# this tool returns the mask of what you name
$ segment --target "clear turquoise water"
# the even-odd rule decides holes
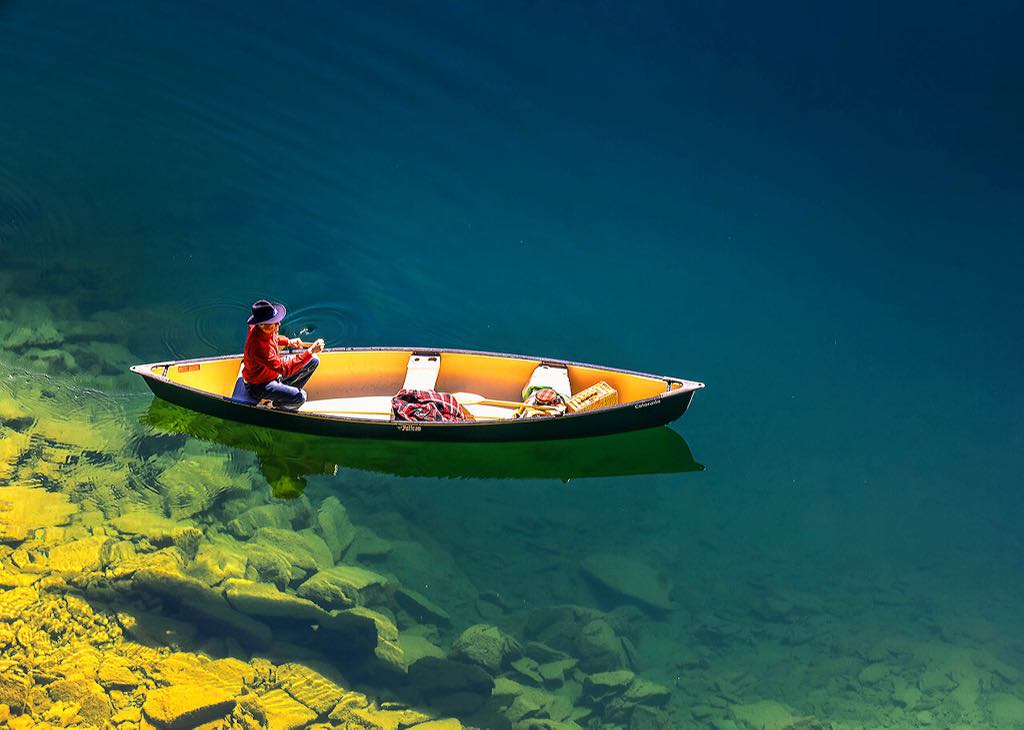
[[[90,371],[47,368],[4,351],[4,368],[28,378],[43,371],[136,421],[152,400],[142,383],[112,375],[136,361],[239,351],[249,302],[264,295],[289,304],[288,329],[312,328],[331,345],[420,344],[543,354],[707,381],[677,429],[704,472],[559,481],[439,481],[376,475],[367,491],[356,470],[310,478],[309,496],[346,495],[366,516],[394,510],[443,545],[480,590],[501,589],[516,605],[601,604],[579,577],[578,560],[596,551],[625,551],[671,578],[684,611],[649,628],[639,648],[650,676],[678,690],[680,711],[699,700],[712,669],[681,668],[673,656],[700,644],[698,627],[725,616],[753,639],[721,649],[716,660],[745,676],[744,699],[775,698],[821,718],[871,725],[838,689],[813,702],[763,658],[758,610],[766,595],[799,591],[831,606],[832,636],[782,664],[820,688],[850,669],[819,657],[855,655],[863,633],[977,645],[1023,671],[1021,499],[1024,391],[1021,386],[1022,70],[1014,28],[1022,18],[1015,3],[843,9],[811,4],[771,9],[649,3],[622,8],[607,5],[299,6],[91,2],[52,6],[18,2],[0,5],[0,252],[12,282],[1,306],[8,323],[33,327],[113,309],[110,338],[128,348],[104,353]],[[996,639],[956,630],[976,620],[994,623]],[[900,606],[872,598],[886,590],[901,594]],[[988,689],[1021,696],[1021,683]]]

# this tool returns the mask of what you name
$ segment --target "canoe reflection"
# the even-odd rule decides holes
[[[278,497],[298,496],[303,490],[307,476],[335,473],[338,466],[406,477],[499,479],[560,479],[564,482],[575,478],[674,473],[704,470],[694,459],[685,439],[669,428],[663,427],[617,435],[566,440],[507,443],[439,443],[319,437],[257,427],[212,417],[154,399],[141,421],[158,433],[184,435],[255,453],[262,472]]]

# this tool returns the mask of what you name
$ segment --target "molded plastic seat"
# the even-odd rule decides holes
[[[572,397],[572,393],[567,368],[563,366],[543,364],[536,367],[523,392],[533,387],[545,387],[553,389],[566,400]]]
[[[410,357],[407,369],[407,373],[402,389],[427,390],[435,390],[440,364],[440,355],[422,355],[414,354]]]

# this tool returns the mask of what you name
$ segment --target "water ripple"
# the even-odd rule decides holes
[[[206,355],[212,355],[238,352],[241,348],[241,328],[249,312],[251,303],[238,299],[221,298],[198,302],[184,308],[180,315],[169,321],[164,328],[162,340],[166,352],[171,358],[182,359]]]

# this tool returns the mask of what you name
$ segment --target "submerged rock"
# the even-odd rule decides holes
[[[229,521],[227,525],[228,531],[238,539],[250,539],[259,528],[291,528],[293,515],[292,509],[279,504],[269,504],[250,508],[235,518]]]
[[[247,547],[250,548],[258,544],[262,544],[273,550],[282,551],[289,559],[291,564],[302,571],[313,574],[319,570],[330,568],[333,564],[330,555],[322,541],[314,535],[324,548],[320,550],[318,545],[312,542],[308,536],[289,529],[262,527],[257,529]]]
[[[677,608],[676,604],[669,599],[670,583],[645,564],[615,554],[603,553],[590,556],[581,562],[581,570],[591,579],[603,587],[619,595],[660,611],[668,611]]]
[[[147,719],[159,726],[175,730],[195,727],[224,717],[231,712],[235,702],[234,696],[230,691],[198,685],[177,685],[159,689],[148,691],[142,710]]]
[[[76,574],[98,570],[101,565],[101,554],[106,544],[113,540],[106,536],[97,536],[77,540],[50,548],[48,560],[50,570],[54,572]]]
[[[156,646],[187,647],[193,644],[198,630],[193,624],[145,611],[136,610],[132,612],[117,612],[117,618],[118,622],[127,637],[141,644]]]
[[[748,727],[756,727],[765,730],[783,730],[800,718],[798,713],[792,708],[779,702],[771,700],[762,700],[753,703],[733,705],[730,709],[732,718]]]
[[[200,544],[194,559],[187,572],[194,577],[212,586],[217,585],[230,578],[241,578],[245,576],[248,560],[243,544],[238,542],[227,536],[219,536],[210,541],[205,541]]]
[[[191,523],[173,520],[149,510],[138,510],[123,514],[111,520],[110,525],[123,534],[144,538],[156,546],[165,546],[173,544],[182,534],[184,530],[195,531],[196,529]]]
[[[1024,727],[1024,700],[1013,694],[1002,692],[994,692],[989,701],[989,708],[995,727],[1015,728]]]
[[[372,605],[386,603],[391,593],[389,582],[385,577],[360,567],[349,565],[340,565],[317,573],[300,585],[297,591],[298,595],[308,599],[328,610]]]
[[[424,657],[432,657],[443,658],[446,656],[444,651],[425,637],[419,635],[406,633],[400,633],[398,643],[403,653],[405,661],[410,664]]]
[[[241,474],[234,474],[229,470],[230,458],[225,454],[197,453],[177,460],[159,476],[159,480],[164,486],[164,501],[167,514],[174,519],[182,519],[208,510],[224,495],[233,490],[241,490],[251,487],[247,477]]]
[[[262,710],[265,720],[265,727],[286,730],[304,728],[317,719],[317,713],[281,689],[275,689],[259,697],[259,705]]]
[[[444,704],[445,698],[454,698],[472,706],[471,712],[480,706],[486,698],[490,696],[494,681],[491,675],[478,666],[467,664],[449,659],[426,657],[412,664],[409,668],[409,683],[411,688],[418,692],[425,701],[431,704]]]
[[[0,543],[9,542],[16,543],[25,540],[35,529],[68,524],[72,515],[78,511],[78,505],[70,503],[63,494],[46,491],[42,488],[13,486],[0,489]]]
[[[388,671],[396,671],[402,673],[406,671],[408,664],[399,642],[399,633],[397,628],[390,618],[378,612],[361,606],[345,610],[341,614],[368,618],[373,621],[376,631],[377,639],[374,654],[378,662],[378,668]]]
[[[346,559],[351,560],[360,558],[370,561],[382,558],[388,555],[394,550],[394,546],[391,542],[380,537],[372,530],[366,527],[358,527],[355,532],[355,536],[345,553]]]
[[[304,705],[321,715],[326,714],[340,702],[346,694],[340,683],[303,664],[287,663],[278,667],[276,671],[277,679],[289,694]],[[330,675],[335,672],[326,670]]]
[[[403,609],[419,623],[427,622],[449,627],[451,619],[448,613],[425,596],[413,590],[399,586],[395,592],[395,598],[399,606]]]
[[[110,703],[103,689],[94,681],[83,677],[58,680],[47,686],[47,693],[54,702],[61,702],[78,705],[81,718],[87,723],[98,726],[104,725],[110,717],[111,711]]]
[[[498,674],[510,660],[521,655],[522,649],[517,640],[501,631],[498,627],[485,624],[477,624],[466,629],[452,644],[451,653],[452,658],[480,665],[493,674]]]
[[[606,621],[598,619],[587,623],[576,636],[574,654],[579,660],[581,668],[585,671],[605,671],[631,667],[632,663],[624,646],[623,640],[618,637]]]
[[[336,563],[355,538],[355,528],[349,518],[345,508],[336,497],[331,496],[322,502],[316,514],[316,528],[331,551],[333,559]]]
[[[224,585],[224,593],[230,605],[237,610],[249,615],[278,618],[291,618],[297,620],[317,620],[327,615],[325,611],[310,601],[278,590],[275,586],[241,579],[228,579]]]

